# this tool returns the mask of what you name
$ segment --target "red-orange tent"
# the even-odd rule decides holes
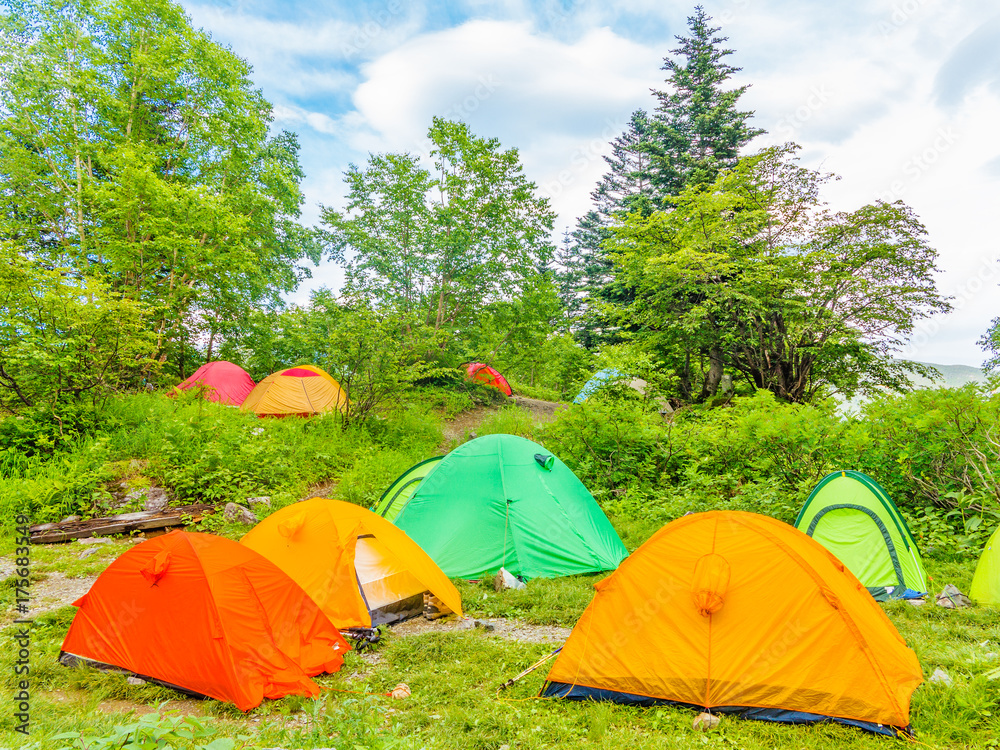
[[[239,366],[227,361],[214,361],[201,366],[188,378],[176,386],[179,391],[200,387],[208,400],[236,406],[240,406],[255,387],[255,383],[249,374]]]
[[[263,699],[294,695],[317,696],[320,690],[310,676],[339,670],[349,646],[329,620],[295,582],[273,564],[244,545],[222,537],[177,531],[148,540],[126,552],[104,571],[87,594],[74,603],[79,609],[61,648],[60,661],[66,664],[82,661],[114,667],[185,692],[228,701],[245,711],[257,706]]]
[[[481,362],[472,362],[464,365],[468,379],[475,380],[489,386],[499,389],[508,396],[512,396],[512,389],[504,377],[493,367]]]
[[[922,667],[888,618],[851,571],[811,537],[775,519],[744,512],[718,511],[689,515],[667,525],[627,558],[612,575],[596,584],[597,594],[578,622],[549,673],[544,695],[582,700],[605,700],[642,705],[677,704],[768,721],[803,723],[832,720],[886,735],[908,730],[911,693],[922,682]]]

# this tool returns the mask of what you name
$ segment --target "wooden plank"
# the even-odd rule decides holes
[[[217,509],[211,504],[196,504],[187,506],[166,509],[162,511],[146,511],[120,514],[109,517],[68,522],[60,524],[42,524],[30,528],[31,542],[35,544],[57,543],[79,538],[85,538],[157,529],[197,522]]]

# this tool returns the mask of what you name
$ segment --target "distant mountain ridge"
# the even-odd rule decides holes
[[[918,388],[931,388],[940,387],[957,388],[970,383],[986,384],[988,375],[980,368],[964,365],[944,365],[920,362],[915,362],[935,369],[941,374],[942,378],[936,381],[917,375],[912,376],[912,384]]]

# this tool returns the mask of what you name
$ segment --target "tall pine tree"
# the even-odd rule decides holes
[[[729,65],[725,60],[734,51],[723,47],[729,37],[715,36],[721,28],[711,26],[711,18],[699,4],[688,21],[690,36],[676,36],[680,46],[672,51],[675,58],[666,57],[662,69],[670,72],[666,91],[653,91],[659,102],[650,122],[649,137],[644,141],[650,160],[651,178],[656,200],[661,207],[670,207],[670,196],[676,196],[690,184],[712,184],[721,170],[736,165],[740,148],[764,131],[747,124],[754,112],[737,110],[737,102],[748,88],[749,84],[726,90],[723,85],[742,68]]]
[[[611,154],[603,157],[610,168],[591,195],[595,208],[578,219],[576,228],[564,238],[563,246],[557,259],[563,270],[557,275],[568,324],[579,342],[589,349],[598,345],[606,336],[607,322],[599,315],[599,302],[608,300],[609,285],[613,278],[613,264],[602,249],[602,244],[610,235],[609,225],[633,211],[638,211],[646,217],[654,208],[650,169],[650,158],[645,143],[650,127],[649,115],[641,109],[632,114],[626,130],[611,143]]]

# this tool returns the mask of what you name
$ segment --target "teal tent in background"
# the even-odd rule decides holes
[[[495,573],[502,567],[523,579],[554,577],[615,569],[628,554],[614,528],[583,484],[563,462],[534,442],[514,435],[488,435],[465,443],[430,466],[422,478],[416,477],[423,465],[418,465],[398,479],[374,509],[387,517],[393,512],[395,524],[417,542],[450,577],[473,578]]]
[[[623,372],[615,368],[605,368],[597,372],[589,379],[575,398],[573,399],[573,403],[577,404],[582,403],[603,387],[611,383],[628,380],[630,377]]]

